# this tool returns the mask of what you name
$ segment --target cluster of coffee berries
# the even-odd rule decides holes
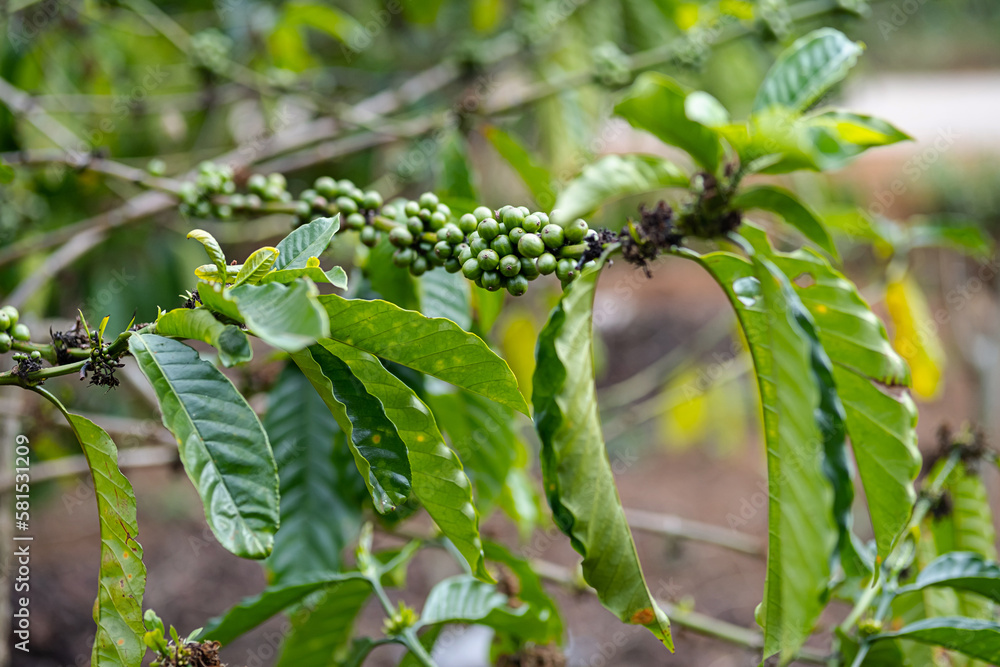
[[[236,190],[233,171],[229,165],[220,165],[210,162],[204,162],[199,165],[198,174],[194,182],[187,182],[182,185],[178,194],[181,200],[181,212],[188,215],[205,218],[214,216],[220,219],[227,219],[231,217],[233,210],[231,204],[215,203],[212,198],[217,195],[233,195]]]
[[[393,254],[393,262],[399,267],[408,267],[412,275],[419,276],[435,266],[443,266],[449,273],[457,273],[461,268],[459,256],[466,246],[466,235],[475,229],[464,217],[455,223],[449,206],[440,202],[435,193],[425,192],[417,200],[402,202],[401,207],[383,207],[382,216],[396,220],[396,224],[388,233],[389,242],[398,249]]]
[[[14,341],[26,342],[30,340],[30,332],[27,326],[23,323],[19,323],[19,311],[13,306],[8,305],[0,308],[0,353],[5,353],[10,351]]]
[[[307,221],[314,211],[327,215],[341,214],[341,224],[344,228],[361,232],[361,242],[370,247],[374,247],[381,239],[380,232],[369,224],[384,205],[382,196],[374,190],[364,191],[348,179],[336,180],[327,176],[317,178],[312,189],[302,192],[298,205],[300,209],[296,213],[301,221]]]

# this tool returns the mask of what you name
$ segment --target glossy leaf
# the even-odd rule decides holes
[[[223,282],[222,278],[223,274],[219,272],[219,267],[213,264],[205,264],[198,267],[194,270],[195,276],[201,280],[212,282]],[[242,268],[242,265],[227,265],[226,269],[224,282],[230,283],[234,280]]]
[[[353,374],[380,403],[406,446],[414,494],[443,532],[455,545],[477,577],[486,581],[493,581],[484,566],[478,514],[472,497],[471,486],[458,457],[445,443],[429,409],[415,393],[371,355],[343,343],[327,340],[319,344],[347,365]]]
[[[518,579],[518,589],[516,597],[532,607],[532,615],[537,620],[533,632],[534,642],[545,643],[560,641],[563,633],[563,625],[555,602],[546,591],[542,580],[529,561],[515,556],[503,546],[492,542],[486,542],[484,549],[488,561],[500,564],[511,572]]]
[[[644,579],[635,547],[618,494],[602,437],[593,378],[593,301],[599,270],[591,270],[578,277],[566,291],[540,334],[537,351],[538,362],[533,381],[533,399],[536,429],[540,438],[543,481],[555,521],[581,555],[584,579],[595,589],[602,604],[624,622],[643,625],[672,650],[669,622],[654,600]]]
[[[207,309],[199,308],[192,309],[180,308],[162,313],[156,320],[156,330],[159,335],[198,340],[210,344],[218,350],[221,363],[227,367],[252,360],[252,350],[246,333],[237,326],[220,322]]]
[[[330,218],[319,218],[297,228],[276,245],[279,254],[273,266],[274,270],[305,268],[311,258],[318,257],[327,249],[333,237],[340,227],[340,216],[338,214]]]
[[[818,161],[822,162],[827,169],[841,166],[851,159],[871,148],[889,145],[904,141],[913,140],[910,136],[883,120],[870,116],[837,110],[831,110],[802,119],[809,145],[818,154]]]
[[[335,595],[338,588],[334,585],[347,585],[353,594],[359,585],[371,589],[368,581],[360,572],[326,572],[302,576],[268,587],[259,594],[248,597],[227,611],[225,615],[211,619],[206,625],[201,635],[202,640],[215,640],[224,645],[259,625],[284,610],[300,602],[313,593],[329,588],[331,595]]]
[[[259,249],[252,253],[240,268],[233,282],[233,288],[245,283],[254,284],[259,283],[265,274],[269,273],[279,254],[277,248],[268,246]]]
[[[762,231],[745,226],[743,232],[759,252],[766,254],[793,283],[797,294],[814,319],[821,344],[833,363],[833,377],[845,411],[847,429],[865,490],[879,555],[885,559],[908,521],[916,496],[913,485],[921,464],[915,428],[917,417],[916,407],[903,388],[910,384],[909,372],[903,359],[893,350],[884,327],[852,283],[817,253],[808,249],[787,253],[774,252]]]
[[[278,476],[267,435],[253,410],[228,379],[211,364],[200,359],[197,352],[183,343],[156,335],[135,333],[129,339],[129,349],[157,395],[165,425],[177,439],[181,460],[202,500],[209,526],[221,544],[236,555],[249,558],[264,558],[270,553],[279,520]]]
[[[914,622],[897,631],[876,635],[875,640],[891,638],[905,639],[948,648],[991,664],[1000,664],[1000,624],[992,621],[962,617],[935,617]]]
[[[900,588],[897,594],[919,591],[925,588],[935,586],[947,587],[957,590],[975,593],[986,597],[995,602],[1000,601],[1000,563],[985,558],[980,554],[972,552],[950,552],[942,555],[922,569],[913,584]]]
[[[320,343],[294,354],[292,358],[312,384],[346,435],[358,469],[369,491],[376,509],[381,513],[390,512],[405,502],[410,495],[412,482],[410,466],[406,446],[378,398],[371,393],[343,359],[336,356]]]
[[[463,329],[470,330],[472,323],[470,300],[470,287],[472,283],[459,273],[452,274],[442,270],[427,272],[418,282],[420,305],[420,312],[431,318],[442,318],[450,320]]]
[[[146,569],[142,561],[143,549],[137,541],[136,501],[132,486],[119,469],[117,448],[107,433],[88,419],[68,412],[59,404],[79,442],[91,473],[97,500],[101,539],[101,562],[97,600],[93,608],[93,617],[97,627],[91,658],[93,664],[120,667],[139,667],[146,652],[142,639],[145,631],[143,620],[142,602],[146,580]]]
[[[764,185],[747,188],[739,193],[732,201],[733,207],[749,210],[756,209],[770,212],[779,216],[788,224],[795,228],[825,251],[835,258],[839,256],[831,237],[815,214],[799,201],[795,195],[788,191],[777,187]]]
[[[385,301],[345,299],[336,295],[326,295],[318,298],[328,313],[331,325],[330,338],[374,355],[441,379],[527,414],[527,407],[517,387],[516,379],[505,362],[499,357],[478,337],[463,330],[449,320],[428,318],[416,312],[405,310]]]
[[[318,291],[314,283],[300,277],[288,286],[276,282],[260,285],[244,285],[227,291],[226,295],[233,301],[240,316],[251,332],[272,346],[291,352],[301,350],[328,334],[329,324],[326,314],[317,300]]]
[[[687,187],[689,180],[685,173],[670,161],[658,157],[632,154],[628,155],[608,155],[591,164],[558,195],[553,211],[552,222],[565,225],[582,216],[587,215],[606,203],[622,197],[656,191],[672,187]]]
[[[285,284],[292,283],[296,278],[306,277],[316,283],[324,283],[331,284],[340,289],[346,289],[348,285],[347,273],[338,265],[327,271],[321,270],[318,258],[313,257],[308,260],[305,267],[274,270],[264,275],[259,282],[265,284],[273,282]]]
[[[754,113],[774,107],[781,107],[800,113],[805,111],[833,86],[842,80],[856,63],[863,49],[840,32],[831,28],[820,28],[798,39],[780,55],[765,77],[753,105]]]
[[[372,593],[371,585],[365,580],[347,580],[324,590],[318,599],[310,602],[292,615],[292,629],[283,642],[281,654],[276,667],[327,667],[338,663],[333,659],[350,644],[355,621]]]
[[[440,581],[431,590],[424,604],[417,627],[423,627],[446,623],[470,623],[484,625],[503,632],[510,632],[528,641],[544,641],[547,634],[538,631],[542,628],[532,605],[524,602],[516,606],[510,605],[508,596],[498,591],[495,585],[485,583],[469,575],[457,575]]]
[[[721,145],[718,134],[712,129],[690,118],[687,113],[686,106],[689,93],[679,83],[664,75],[651,71],[640,75],[615,107],[615,113],[625,119],[635,128],[649,132],[667,144],[675,146],[689,153],[695,161],[707,170],[713,172],[717,169],[721,152]]]
[[[697,258],[722,286],[735,309],[753,357],[762,404],[767,455],[769,500],[768,505],[769,545],[763,609],[764,658],[780,652],[780,664],[787,664],[806,640],[826,602],[832,555],[846,536],[852,491],[846,468],[843,409],[836,397],[829,359],[823,351],[813,321],[783,273],[766,258],[755,255],[749,261],[727,253],[714,253]]]
[[[268,396],[268,409],[263,422],[271,443],[279,471],[281,503],[281,525],[275,537],[273,550],[267,562],[273,582],[279,582],[295,575],[323,571],[335,571],[342,568],[342,551],[357,536],[361,521],[361,500],[367,492],[357,473],[342,431],[323,401],[305,376],[293,365],[288,365]]]
[[[227,263],[225,255],[215,238],[209,233],[203,230],[195,229],[187,234],[187,238],[196,240],[202,244],[212,263],[219,270],[219,275],[223,275],[227,273]]]

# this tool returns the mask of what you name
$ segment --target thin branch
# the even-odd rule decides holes
[[[18,89],[4,79],[0,77],[0,100],[15,116],[23,119],[32,125],[57,146],[68,152],[73,152],[79,149],[82,143],[80,139],[70,130],[50,116],[36,104],[32,96]]]
[[[674,515],[664,514],[626,507],[625,514],[630,528],[636,531],[712,544],[738,552],[760,557],[766,554],[765,546],[757,538],[739,531],[708,524]]]
[[[137,448],[119,450],[119,469],[129,469],[155,467],[174,464],[178,459],[178,452],[175,445],[156,445]],[[53,460],[33,463],[31,470],[31,481],[35,483],[84,474],[91,471],[84,455],[74,455]],[[14,488],[14,478],[9,474],[0,479],[0,494],[8,493]]]

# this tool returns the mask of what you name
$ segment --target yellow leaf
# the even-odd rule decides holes
[[[921,289],[909,276],[888,283],[886,294],[886,305],[894,327],[893,347],[907,361],[911,370],[913,391],[918,396],[928,400],[936,397],[940,391],[945,361],[944,351],[937,333],[937,326]]]
[[[534,353],[539,329],[534,320],[527,314],[518,313],[506,319],[501,338],[501,346],[503,350],[503,355],[518,381],[519,389],[526,399],[530,402],[535,361]]]

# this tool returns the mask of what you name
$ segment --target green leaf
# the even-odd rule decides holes
[[[906,525],[916,498],[913,483],[921,467],[915,427],[917,418],[917,408],[906,392],[897,388],[909,385],[910,377],[906,364],[891,346],[885,328],[852,283],[819,254],[809,248],[787,254],[774,251],[763,232],[745,224],[743,233],[759,253],[767,255],[785,275],[793,279],[796,292],[814,319],[821,344],[832,361],[834,381],[845,410],[846,424],[865,491],[879,555],[886,558]]]
[[[897,594],[919,591],[928,587],[941,586],[979,594],[996,602],[1000,601],[1000,564],[974,552],[950,552],[941,556],[922,569],[913,584],[899,588]]]
[[[337,266],[328,271],[324,271],[320,267],[318,258],[313,257],[308,260],[307,266],[298,268],[273,270],[266,274],[258,283],[265,284],[274,282],[288,285],[301,277],[306,277],[316,283],[324,283],[331,284],[340,289],[347,289],[348,279],[346,272],[341,267]]]
[[[418,280],[411,275],[408,268],[395,266],[391,258],[396,249],[383,234],[383,240],[370,251],[363,267],[365,276],[371,284],[371,288],[382,298],[402,308],[410,310],[420,310],[420,296],[418,292]],[[436,272],[432,271],[422,276],[421,281]],[[397,222],[405,222],[405,216],[403,218]]]
[[[285,638],[277,667],[326,667],[338,663],[333,659],[350,644],[354,623],[371,594],[372,588],[366,580],[349,580],[324,590],[318,600],[311,602],[292,615],[292,630]]]
[[[279,254],[273,266],[274,270],[306,268],[309,263],[310,258],[319,257],[328,247],[333,237],[340,227],[340,216],[338,214],[330,218],[319,218],[297,228],[276,245]]]
[[[93,664],[120,667],[139,667],[145,654],[142,602],[146,580],[146,569],[142,561],[143,549],[137,541],[136,501],[132,486],[118,468],[117,448],[107,433],[88,419],[68,412],[56,402],[68,421],[81,446],[92,476],[97,500],[101,539],[101,561],[98,596],[93,609],[93,617],[97,627],[91,658]]]
[[[246,324],[250,331],[272,346],[291,352],[301,350],[328,334],[329,324],[326,314],[317,299],[318,291],[314,283],[304,278],[298,278],[288,286],[276,282],[260,285],[245,284],[227,291],[220,295],[218,291],[211,295],[232,302],[241,320]],[[207,306],[214,309],[218,308],[218,298],[208,298],[199,288],[199,293]],[[233,314],[231,310],[220,310],[227,315]]]
[[[469,330],[472,325],[470,285],[473,284],[459,273],[453,274],[443,271],[430,271],[417,282],[420,300],[420,311],[429,318],[442,318],[450,320],[463,329]]]
[[[297,574],[319,571],[335,571],[342,568],[342,553],[346,545],[357,536],[361,522],[361,499],[367,491],[357,474],[342,432],[325,404],[304,375],[292,364],[283,370],[277,383],[268,396],[268,410],[263,421],[280,471],[281,521],[267,565],[273,576],[272,581],[279,582]]]
[[[331,595],[335,595],[339,587],[331,588],[336,585],[348,585],[347,591],[354,594],[359,586],[371,589],[369,582],[360,572],[351,572],[328,572],[305,575],[268,587],[259,594],[246,598],[227,611],[225,615],[211,619],[207,624],[201,635],[204,640],[215,640],[225,645],[284,610],[300,602],[313,593],[329,588]]]
[[[594,296],[599,270],[591,270],[578,277],[566,291],[539,336],[533,395],[536,428],[541,442],[541,459],[544,484],[555,521],[581,555],[584,579],[595,589],[602,604],[624,622],[643,625],[672,650],[669,622],[654,600],[644,579],[634,544],[617,491],[601,433],[594,382],[592,325]]]
[[[478,337],[465,331],[449,320],[428,318],[419,313],[402,309],[386,301],[347,299],[332,294],[318,297],[330,317],[330,338],[374,355],[446,381],[527,414],[527,407],[517,385],[516,379],[507,364]]]
[[[873,641],[891,638],[906,639],[947,648],[984,661],[990,664],[1000,664],[1000,625],[992,621],[962,617],[937,617],[914,622],[897,631],[874,636]]]
[[[319,344],[347,365],[354,375],[381,404],[406,447],[412,479],[412,491],[445,535],[452,541],[466,560],[475,575],[485,581],[493,581],[485,568],[478,523],[479,517],[472,496],[471,485],[456,454],[446,446],[430,411],[411,389],[395,376],[387,371],[376,358],[353,347],[326,339]]]
[[[722,149],[718,134],[712,129],[690,118],[686,109],[688,93],[679,83],[664,75],[653,72],[647,72],[640,75],[628,90],[625,96],[615,107],[614,112],[625,119],[635,128],[649,132],[667,144],[675,146],[689,153],[694,160],[708,171],[715,172],[718,166]],[[697,108],[704,99],[696,99],[691,106],[697,118]]]
[[[754,253],[749,261],[731,254],[718,252],[696,258],[722,286],[735,309],[753,357],[762,402],[767,453],[769,501],[768,517],[769,531],[768,562],[762,613],[765,638],[764,658],[781,652],[780,664],[787,664],[808,637],[826,602],[832,555],[845,537],[852,494],[846,469],[843,412],[834,390],[829,361],[821,346],[811,318],[784,275],[771,261]]]
[[[280,251],[276,248],[268,246],[259,249],[252,253],[241,267],[234,281],[232,286],[236,287],[244,283],[255,284],[259,283],[265,274],[270,271],[278,256]]]
[[[975,224],[960,224],[947,219],[933,219],[929,221],[907,227],[907,243],[912,248],[936,247],[947,248],[980,259],[986,259],[990,257],[994,249],[994,242],[986,232],[979,226]]]
[[[411,492],[412,479],[406,446],[378,398],[372,395],[344,360],[336,356],[320,343],[293,354],[292,358],[312,384],[346,435],[358,469],[365,482],[377,511],[384,514],[405,503]]]
[[[538,162],[524,146],[508,133],[495,126],[485,126],[482,131],[485,137],[499,154],[515,171],[520,177],[531,193],[536,202],[543,208],[547,209],[551,206],[553,201],[552,176],[547,169],[538,164]]]
[[[433,587],[427,597],[417,625],[418,628],[447,623],[468,623],[484,625],[499,631],[512,633],[528,641],[544,642],[548,635],[540,631],[539,619],[532,605],[525,602],[515,607],[510,605],[508,596],[498,591],[495,585],[485,583],[469,575],[458,575],[442,580]]]
[[[609,201],[623,197],[656,191],[671,187],[688,187],[689,178],[672,162],[658,157],[632,154],[628,155],[608,155],[590,165],[559,194],[553,210],[553,222],[565,225],[580,217],[590,213]]]
[[[763,210],[777,214],[787,223],[797,229],[808,239],[835,258],[839,257],[837,250],[829,234],[814,213],[801,203],[794,194],[786,190],[772,186],[754,186],[741,191],[731,202],[734,207],[746,210],[755,209]]]
[[[210,344],[219,351],[219,359],[226,368],[252,360],[252,350],[247,335],[238,326],[220,323],[208,309],[198,308],[192,309],[178,308],[161,314],[156,320],[156,330],[159,335],[198,340]]]
[[[209,233],[203,230],[195,229],[188,233],[187,238],[199,241],[205,249],[212,263],[218,270],[220,276],[227,274],[227,262],[224,254],[216,239]]]
[[[863,51],[861,45],[852,41],[842,33],[832,28],[820,28],[798,39],[780,55],[765,77],[753,105],[753,112],[761,112],[773,107],[782,107],[798,113],[804,112],[834,85],[844,79]]]
[[[827,170],[838,167],[870,148],[889,145],[903,141],[913,140],[910,136],[883,120],[870,116],[837,110],[832,110],[804,118],[799,122],[803,124],[810,148],[817,154],[817,159]]]
[[[266,557],[271,551],[279,520],[278,474],[267,435],[249,404],[226,377],[212,365],[200,359],[196,351],[182,343],[156,335],[135,333],[129,339],[129,349],[157,395],[165,425],[177,439],[181,460],[203,502],[208,523],[219,542],[237,556],[259,559]]]
[[[8,184],[12,182],[16,176],[14,169],[1,160],[0,161],[0,184]]]
[[[457,131],[451,131],[443,138],[439,156],[441,168],[438,179],[439,191],[449,196],[472,200],[478,199],[474,182],[474,176],[470,164],[466,148],[464,135]],[[439,272],[431,272],[429,275]]]
[[[227,265],[226,269],[225,278],[223,279],[218,267],[213,264],[205,264],[198,267],[194,270],[195,276],[201,280],[211,282],[232,282],[238,274],[242,267],[241,265]]]
[[[559,642],[563,633],[563,626],[556,603],[547,593],[543,582],[527,560],[515,556],[502,545],[488,541],[483,547],[488,561],[499,563],[510,570],[517,577],[519,584],[518,598],[531,606],[536,622],[532,640],[541,643]]]

